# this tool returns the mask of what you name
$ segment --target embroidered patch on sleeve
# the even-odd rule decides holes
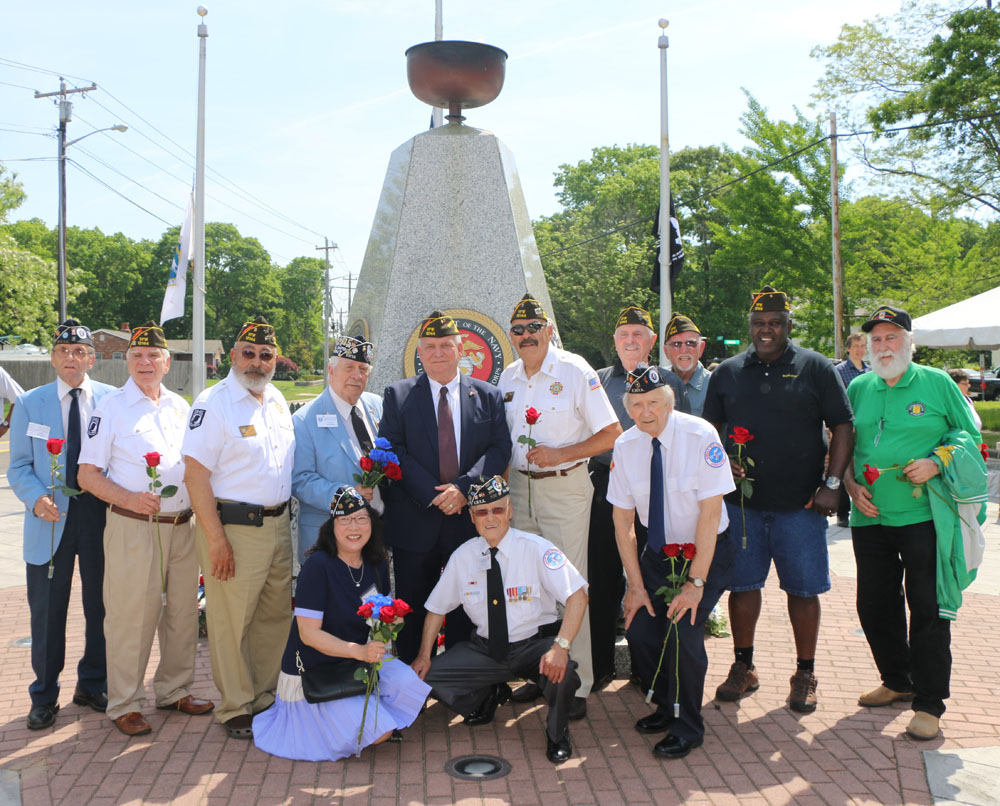
[[[92,416],[89,422],[87,431],[89,439],[97,435],[99,431],[99,427],[101,418],[97,416]]]
[[[205,409],[197,408],[192,410],[189,422],[189,429],[197,429],[203,422],[205,414]]]

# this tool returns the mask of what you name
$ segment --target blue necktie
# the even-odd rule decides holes
[[[647,542],[650,548],[657,552],[661,551],[665,543],[664,506],[664,492],[663,469],[660,447],[661,443],[657,438],[652,438],[652,452],[650,468],[650,487]]]

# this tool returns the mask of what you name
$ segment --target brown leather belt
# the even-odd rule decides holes
[[[190,520],[193,514],[191,509],[172,515],[145,515],[114,505],[110,506],[111,511],[122,516],[140,521],[179,525],[186,523]]]
[[[532,471],[518,470],[519,473],[528,476],[532,479],[541,479],[559,476],[567,476],[571,471],[584,464],[582,460],[568,468],[551,471]]]

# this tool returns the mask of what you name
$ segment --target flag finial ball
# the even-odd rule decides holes
[[[660,18],[658,22],[659,27],[664,30],[668,27],[669,21],[665,18]]]
[[[208,12],[208,9],[204,6],[198,6],[197,11],[198,15],[202,17],[206,16]]]

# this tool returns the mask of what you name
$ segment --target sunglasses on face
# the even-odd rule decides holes
[[[526,325],[515,325],[510,327],[510,332],[516,336],[520,336],[526,332],[533,334],[538,333],[545,325],[545,323],[537,322],[532,322]]]
[[[667,346],[677,350],[685,347],[689,349],[694,349],[698,347],[700,343],[698,340],[687,340],[683,341],[676,341],[668,342]]]
[[[259,353],[256,353],[252,348],[243,348],[240,353],[246,361],[257,359],[265,363],[269,363],[275,359],[275,353],[266,350]]]
[[[505,515],[507,512],[507,507],[504,506],[500,507],[494,507],[486,509],[474,510],[470,510],[470,514],[473,518],[478,519],[484,518],[490,515],[499,517]]]

